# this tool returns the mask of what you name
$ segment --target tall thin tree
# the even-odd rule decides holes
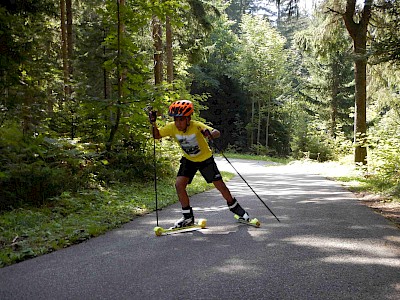
[[[367,96],[366,87],[367,49],[367,33],[368,25],[371,15],[373,0],[365,0],[363,9],[359,15],[359,20],[357,23],[355,16],[357,14],[356,9],[356,0],[347,0],[346,7],[343,17],[346,27],[353,41],[353,45],[355,60],[355,113],[354,130],[355,154],[354,159],[356,163],[367,164],[367,149],[365,145],[365,141],[367,128],[366,119],[366,100]]]
[[[154,46],[154,73],[155,83],[156,85],[161,83],[163,79],[163,61],[162,63],[163,57],[162,32],[162,27],[160,19],[156,16],[153,16],[152,25],[152,31]]]
[[[173,43],[172,32],[171,19],[169,15],[167,15],[166,18],[166,50],[167,70],[167,81],[168,83],[172,83],[174,78],[174,74],[173,73],[174,69],[173,62]]]
[[[107,151],[111,151],[114,142],[115,136],[118,130],[122,113],[121,107],[123,95],[123,85],[125,76],[123,75],[126,71],[122,69],[122,45],[121,45],[125,28],[122,16],[125,5],[125,0],[117,0],[117,18],[118,22],[117,33],[117,85],[118,92],[115,108],[116,106],[116,112],[111,112],[110,118],[111,122],[111,127],[108,141],[106,147]]]
[[[68,63],[68,70],[70,79],[71,79],[73,72],[73,66],[72,62],[73,56],[73,47],[74,49],[73,40],[73,17],[72,4],[72,0],[65,0],[66,8],[66,24],[67,24],[66,28],[67,36],[67,43]]]
[[[68,57],[67,44],[68,46],[67,39],[66,18],[66,5],[65,0],[60,0],[60,15],[61,43],[62,59],[63,65],[63,69],[64,91],[64,98],[66,98],[69,93],[69,76]]]

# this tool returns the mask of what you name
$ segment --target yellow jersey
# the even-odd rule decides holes
[[[195,162],[201,162],[211,157],[212,156],[212,152],[208,144],[206,139],[203,135],[201,131],[208,129],[211,132],[213,128],[198,121],[191,120],[190,123],[185,132],[178,130],[174,122],[167,123],[164,127],[160,128],[159,131],[161,137],[170,136],[174,138],[178,142],[181,147],[183,151],[183,156],[189,160]]]

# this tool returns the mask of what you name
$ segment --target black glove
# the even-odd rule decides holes
[[[149,117],[150,123],[154,124],[152,123],[156,122],[157,115],[157,111],[150,111],[149,113]]]
[[[201,132],[206,139],[207,137],[210,141],[212,139],[212,135],[210,131],[211,130],[205,129],[201,131]]]

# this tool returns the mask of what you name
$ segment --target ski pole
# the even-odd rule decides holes
[[[155,131],[154,124],[152,124],[153,145],[153,153],[154,171],[154,182],[155,200],[156,219],[156,223],[158,227],[159,225],[158,206],[158,201],[157,182],[157,171],[156,152],[156,140],[154,137]],[[152,113],[151,111],[150,113]]]
[[[159,226],[158,207],[158,201],[157,182],[157,172],[156,153],[156,142],[154,138],[154,127],[152,128],[153,134],[153,148],[154,166],[154,182],[155,200],[156,220],[157,226]]]
[[[223,152],[216,144],[213,140],[214,139],[210,139],[210,140],[214,146],[221,154],[231,166],[236,172],[239,176],[246,184],[257,197],[261,202],[269,211],[276,219],[279,223],[280,221],[279,219],[274,213],[268,206],[254,190],[248,183],[245,179],[237,170],[229,160],[224,154]]]

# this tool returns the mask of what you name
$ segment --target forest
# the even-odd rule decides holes
[[[392,186],[392,194],[400,194],[400,70],[400,0],[331,0],[311,1],[313,10],[304,10],[300,0],[186,0],[25,0],[4,0],[0,5],[0,212],[28,205],[39,206],[64,193],[106,186],[113,183],[152,182],[155,164],[159,176],[173,176],[175,171],[170,157],[179,155],[177,147],[167,140],[157,143],[157,159],[154,163],[153,143],[148,116],[149,109],[157,111],[160,125],[168,121],[167,111],[169,104],[178,99],[189,99],[195,104],[195,118],[205,121],[221,131],[219,146],[227,152],[322,161],[337,160],[348,155],[370,177]]]

